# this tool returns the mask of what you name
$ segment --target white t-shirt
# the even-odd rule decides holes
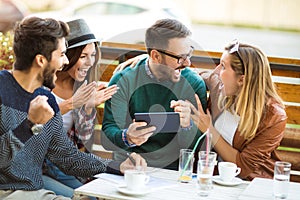
[[[68,112],[63,115],[62,114],[63,121],[63,125],[64,129],[68,132],[72,127],[74,122],[72,112],[72,110]],[[58,104],[66,100],[64,99],[63,99],[58,96],[54,93],[52,91],[53,96],[54,95],[56,100]]]
[[[224,111],[223,111],[217,119],[215,123],[215,127],[217,130],[227,142],[228,142],[231,146],[233,142],[233,138],[239,123],[240,119],[241,118],[237,115],[233,114],[226,110]]]

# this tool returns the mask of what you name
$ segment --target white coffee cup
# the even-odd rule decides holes
[[[150,177],[143,172],[144,171],[136,170],[125,170],[124,177],[126,185],[128,190],[136,191],[140,191],[140,190],[145,188],[145,186],[149,181]]]
[[[236,176],[241,173],[241,168],[237,167],[238,166],[234,163],[230,162],[219,162],[218,166],[218,170],[220,175],[221,180],[225,182],[231,182],[235,176]]]

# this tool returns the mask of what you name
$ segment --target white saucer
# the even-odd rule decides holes
[[[232,181],[228,182],[226,182],[222,180],[221,179],[219,175],[215,175],[217,176],[213,176],[212,180],[216,183],[221,185],[228,186],[235,186],[240,184],[243,183],[243,182],[244,181],[239,178],[235,177]]]
[[[127,195],[136,196],[140,196],[148,194],[150,191],[151,190],[147,190],[147,188],[139,190],[140,191],[135,191],[129,190],[126,186],[122,185],[123,186],[118,186],[117,189],[119,192]]]

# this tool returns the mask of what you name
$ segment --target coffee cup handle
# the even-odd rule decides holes
[[[239,175],[241,171],[241,168],[239,167],[237,167],[236,171],[235,176]]]
[[[150,178],[150,176],[145,176],[145,184],[147,184],[149,182]]]

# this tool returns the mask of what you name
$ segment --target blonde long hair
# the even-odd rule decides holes
[[[237,51],[230,53],[230,65],[237,75],[244,75],[243,85],[238,96],[226,96],[222,102],[225,103],[225,109],[230,111],[234,107],[234,112],[240,116],[240,120],[238,130],[243,137],[250,142],[254,138],[266,108],[265,107],[269,99],[273,99],[284,107],[282,100],[277,93],[272,78],[269,62],[266,55],[258,48],[247,44],[239,44]],[[224,48],[226,51],[231,52],[231,49],[234,48],[235,44],[231,44]]]

